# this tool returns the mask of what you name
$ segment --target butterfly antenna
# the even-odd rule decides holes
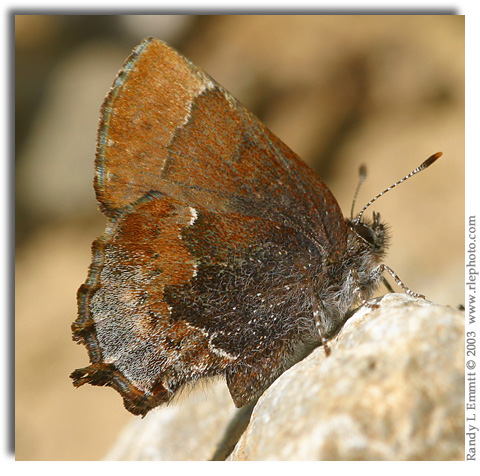
[[[353,199],[351,209],[350,219],[353,221],[353,216],[354,208],[359,191],[362,185],[366,178],[367,172],[366,166],[362,164],[359,169],[359,180]]]
[[[379,198],[400,184],[428,167],[435,162],[435,161],[444,154],[442,152],[438,152],[432,155],[419,166],[407,175],[377,195],[368,202],[363,208],[360,212],[355,220],[355,223],[358,224],[363,214],[369,206],[373,203]]]

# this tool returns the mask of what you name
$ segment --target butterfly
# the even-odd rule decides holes
[[[322,344],[343,325],[347,311],[357,302],[365,303],[389,272],[406,291],[415,296],[383,262],[390,236],[378,213],[371,219],[362,218],[366,208],[384,192],[373,199],[356,217],[345,218],[333,194],[311,168],[209,76],[164,42],[148,37],[133,52],[122,67],[102,107],[98,134],[94,184],[97,201],[107,220],[106,232],[92,244],[93,256],[87,279],[78,292],[78,317],[72,326],[74,340],[86,346],[91,364],[70,374],[76,387],[86,384],[113,387],[123,398],[126,409],[141,416],[153,408],[170,401],[182,387],[206,377],[223,376],[237,408],[255,400],[308,346]],[[442,153],[437,153],[389,189],[433,163]]]

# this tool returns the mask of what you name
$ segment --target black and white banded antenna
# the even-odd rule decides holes
[[[360,219],[368,207],[373,204],[376,200],[400,184],[413,176],[429,167],[432,164],[440,157],[444,154],[441,152],[437,152],[431,156],[426,160],[419,166],[407,175],[387,188],[383,191],[370,200],[363,208],[359,213],[353,223],[356,224],[360,223]],[[358,185],[355,199],[357,194],[359,186]],[[352,216],[353,214],[353,205],[352,207]]]
[[[367,171],[366,166],[362,164],[359,169],[359,181],[353,198],[350,217],[351,221],[353,221],[353,218],[354,208],[359,191],[362,185],[365,180],[367,175]]]

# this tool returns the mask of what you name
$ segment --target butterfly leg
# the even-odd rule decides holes
[[[418,298],[427,299],[424,295],[416,293],[409,289],[400,279],[397,275],[391,268],[386,265],[382,264],[380,264],[377,268],[382,275],[386,270],[389,273],[395,281],[405,292],[407,294],[413,297]]]
[[[331,351],[327,343],[325,327],[322,321],[322,318],[325,314],[323,307],[318,299],[314,299],[313,304],[313,314],[315,325],[319,335],[321,341],[321,345],[323,346],[325,353],[327,357],[330,355]]]
[[[360,307],[367,307],[371,309],[375,309],[379,307],[379,304],[367,302],[371,294],[367,295],[361,287],[359,283],[360,281],[357,273],[353,271],[353,278],[355,285],[353,293],[357,297],[360,302]],[[372,273],[372,282],[378,278],[379,280],[382,275],[382,272],[378,266]]]

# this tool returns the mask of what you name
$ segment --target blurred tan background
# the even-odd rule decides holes
[[[15,29],[16,249],[15,394],[16,459],[25,460],[67,460],[102,459],[126,423],[135,418],[124,410],[121,398],[114,390],[88,386],[74,390],[68,373],[88,363],[86,350],[71,341],[70,325],[76,316],[76,290],[86,278],[92,240],[103,232],[105,220],[96,208],[92,183],[96,133],[100,106],[126,56],[144,37],[155,36],[170,43],[224,86],[321,175],[348,216],[361,162],[368,166],[368,177],[357,202],[357,211],[373,196],[412,170],[431,154],[441,150],[445,154],[434,166],[382,198],[373,206],[392,227],[393,240],[387,262],[410,288],[438,303],[454,306],[464,302],[464,17],[456,16],[99,16],[16,16]]]

